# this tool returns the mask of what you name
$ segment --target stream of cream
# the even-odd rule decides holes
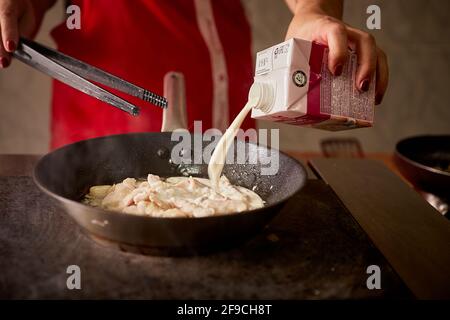
[[[254,98],[249,100],[241,111],[233,121],[219,141],[211,157],[208,167],[208,174],[211,184],[215,188],[217,188],[219,183],[220,178],[224,165],[227,153],[237,134],[240,127],[248,114],[257,103]]]

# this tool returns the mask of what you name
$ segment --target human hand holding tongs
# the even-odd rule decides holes
[[[139,98],[143,100],[165,109],[168,104],[166,98],[160,96],[117,77],[97,68],[62,53],[44,46],[33,41],[21,38],[18,48],[13,54],[14,57],[26,64],[72,87],[109,104],[133,115],[139,115],[139,108],[119,97],[89,81],[90,80]]]

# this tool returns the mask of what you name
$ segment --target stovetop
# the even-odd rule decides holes
[[[286,206],[264,231],[247,243],[234,249],[205,256],[178,258],[143,256],[124,252],[100,245],[83,232],[52,200],[39,191],[29,177],[0,177],[0,203],[5,204],[0,219],[0,298],[85,298],[212,299],[251,299],[392,298],[411,298],[412,294],[384,257],[371,241],[329,186],[321,180],[309,180],[305,188],[291,199]],[[67,268],[71,265],[78,265],[81,270],[81,290],[68,290],[66,286]],[[374,265],[380,267],[382,279],[382,288],[369,290],[366,283],[369,276],[367,268]]]

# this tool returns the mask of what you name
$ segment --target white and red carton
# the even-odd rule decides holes
[[[355,76],[357,68],[357,57],[355,53],[351,52],[340,76],[333,76],[328,69],[328,47],[317,43],[299,39],[291,39],[257,53],[255,76],[255,82],[269,84],[273,91],[273,100],[269,109],[264,110],[252,108],[252,118],[286,123],[301,126],[311,126],[317,128],[334,131],[373,126],[374,118],[375,82],[373,78],[370,82],[369,91],[360,93],[355,86]]]

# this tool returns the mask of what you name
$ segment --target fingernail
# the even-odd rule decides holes
[[[5,68],[9,66],[9,62],[10,63],[8,59],[4,57],[0,58],[0,64],[2,68]]]
[[[337,65],[339,66],[336,66],[334,73],[335,76],[339,76],[341,75],[343,70],[343,66],[341,65]]]
[[[16,50],[16,45],[14,41],[10,40],[9,39],[6,43],[6,49],[11,52],[12,52]]]
[[[362,81],[360,85],[360,90],[365,92],[368,91],[369,87],[369,81],[366,79]]]
[[[375,103],[376,105],[380,104],[383,98],[383,95],[381,94],[376,94],[375,99]]]

